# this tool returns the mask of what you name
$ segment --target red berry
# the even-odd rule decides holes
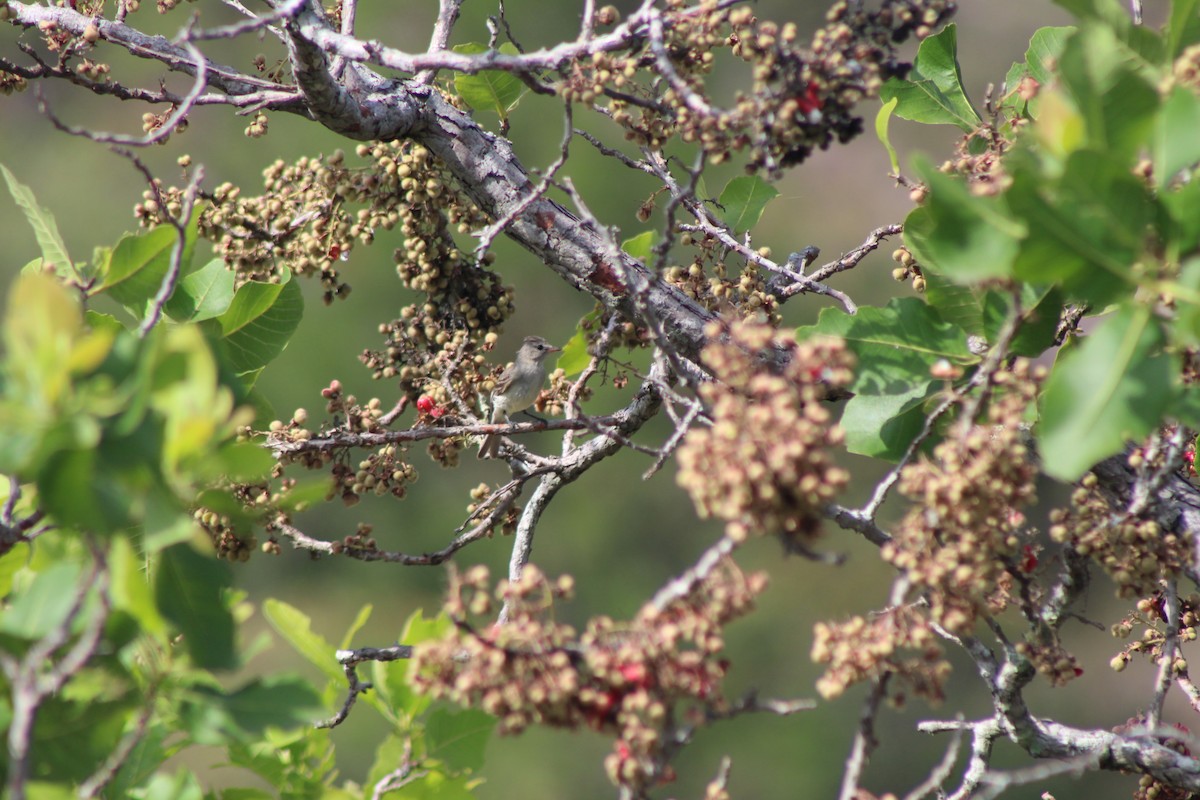
[[[425,414],[430,414],[436,406],[433,399],[427,395],[422,395],[417,401],[416,405],[420,413]]]
[[[627,663],[620,666],[619,671],[626,682],[635,686],[644,687],[647,683],[647,672],[645,666],[639,663]]]

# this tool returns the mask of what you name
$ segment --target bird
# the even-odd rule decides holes
[[[490,422],[496,424],[519,412],[526,410],[535,402],[545,381],[547,372],[544,360],[549,354],[562,351],[540,336],[527,336],[516,353],[515,361],[503,371],[497,380],[491,396],[492,406]],[[481,443],[478,458],[482,459],[496,457],[501,437],[497,434],[487,434]]]

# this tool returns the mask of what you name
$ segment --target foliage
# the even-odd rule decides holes
[[[1139,775],[1138,796],[1191,796],[1200,770],[1184,734],[1163,724],[1167,692],[1198,698],[1182,648],[1197,635],[1197,526],[1194,460],[1200,335],[1200,20],[1195,2],[1175,0],[1161,32],[1142,25],[1113,0],[1063,1],[1077,24],[1041,30],[982,106],[967,97],[945,0],[885,0],[874,10],[839,0],[806,42],[795,23],[758,20],[747,6],[648,2],[626,19],[611,5],[597,10],[577,40],[534,52],[519,46],[501,13],[490,42],[447,47],[459,6],[445,2],[431,51],[418,56],[352,37],[355,4],[279,3],[268,16],[168,42],[130,24],[139,2],[50,6],[5,1],[0,11],[61,61],[0,59],[0,89],[66,77],[95,93],[168,105],[144,118],[140,141],[86,131],[97,142],[144,146],[178,134],[199,99],[254,108],[249,137],[266,136],[268,113],[299,113],[358,145],[265,168],[261,187],[221,183],[210,191],[186,154],[184,185],[167,186],[132,156],[148,187],[133,212],[140,228],[84,260],[71,258],[54,217],[6,166],[0,172],[42,250],[11,287],[0,334],[0,473],[9,478],[0,513],[0,714],[10,733],[3,777],[11,797],[474,797],[491,731],[514,735],[534,725],[596,732],[613,740],[604,771],[622,797],[649,797],[676,778],[675,760],[701,729],[744,714],[798,714],[811,703],[731,693],[726,625],[753,613],[768,577],[738,565],[754,538],[777,537],[789,554],[831,562],[825,522],[862,536],[894,579],[885,608],[817,624],[810,655],[825,671],[815,688],[827,700],[869,686],[842,796],[871,797],[861,786],[883,700],[948,700],[951,647],[971,658],[992,708],[984,720],[925,721],[920,730],[973,738],[963,773],[934,766],[923,790],[966,797],[1042,780],[1059,767],[1008,774],[990,764],[992,743],[1007,736],[1032,758]],[[623,448],[651,454],[650,475],[672,461],[698,516],[722,520],[725,532],[624,621],[597,615],[579,629],[556,618],[576,579],[548,577],[528,562],[539,523],[559,490]],[[293,546],[317,555],[414,567],[445,563],[496,531],[513,535],[511,571],[495,585],[482,565],[451,570],[442,614],[411,613],[388,647],[348,649],[373,611],[364,606],[337,647],[314,630],[310,610],[271,597],[256,610],[237,583],[237,564]],[[815,247],[778,259],[751,241],[784,171],[864,129],[855,109],[870,96],[883,101],[874,128],[914,206],[902,226],[877,227],[859,249],[814,269]],[[396,399],[358,398],[330,379],[319,412],[277,416],[254,387],[308,315],[299,281],[314,278],[327,305],[350,296],[344,258],[394,228],[404,239],[392,257],[398,283],[413,295],[359,359]],[[502,232],[539,257],[554,274],[595,299],[534,406],[556,420],[491,424],[486,402],[502,374],[492,351],[516,304],[491,248]],[[305,532],[299,514],[324,503],[351,509],[368,495],[398,502],[415,489],[414,444],[449,469],[481,434],[502,434],[509,479],[473,489],[467,517],[443,549],[415,554],[382,549],[366,521],[338,540]],[[1036,676],[1061,689],[1086,669],[1069,636],[1092,574],[1105,574],[1129,608],[1110,628],[1121,639],[1146,628],[1109,661],[1116,672],[1142,657],[1160,670],[1142,717],[1094,731],[1034,717],[1024,692]],[[663,223],[619,241],[563,175],[576,139],[656,184],[634,216]],[[482,127],[495,114],[502,134],[528,109],[527,93],[561,99],[567,131],[555,163],[531,177],[507,140]],[[203,60],[199,45],[277,24],[286,66],[251,77]],[[862,306],[832,283],[902,229],[893,276],[917,294]],[[361,698],[388,726],[367,775],[342,779],[327,731],[356,713]],[[189,96],[129,88],[91,57],[125,50],[195,77]],[[322,678],[237,673],[270,643],[247,635],[257,612]],[[889,139],[894,118],[961,131],[952,158],[903,157]],[[215,747],[241,783],[221,790],[172,762],[199,747]],[[840,504],[853,476],[842,451],[874,459],[883,472],[860,509]],[[812,325],[785,331],[785,303],[807,293],[833,300]],[[1043,475],[1076,486],[1043,527],[1033,518]],[[566,430],[561,455],[534,455],[519,435],[538,429]],[[710,78],[723,66],[744,69],[744,88],[724,107]],[[732,160],[747,168],[713,197],[705,187],[705,170]],[[623,150],[576,126],[577,111],[624,135]],[[707,785],[708,798],[728,797],[728,762]],[[905,505],[890,523],[880,511],[894,487]],[[908,37],[921,41],[911,67],[895,50]],[[406,81],[383,80],[377,66],[404,72]],[[669,432],[643,427],[663,411]]]

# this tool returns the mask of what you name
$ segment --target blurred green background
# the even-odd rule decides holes
[[[603,464],[560,494],[540,524],[533,560],[552,576],[567,571],[577,578],[578,598],[556,613],[580,626],[593,613],[630,616],[663,581],[687,567],[718,533],[718,526],[697,521],[688,499],[675,486],[672,466],[642,483],[648,457],[627,452]],[[850,556],[840,569],[784,557],[773,539],[752,543],[740,556],[746,568],[767,570],[772,580],[759,613],[731,628],[729,694],[756,686],[763,696],[812,697],[818,671],[809,661],[812,623],[882,606],[891,574],[855,535],[830,529],[823,547]],[[0,157],[55,215],[72,254],[78,260],[134,227],[131,210],[145,186],[127,161],[94,143],[57,132],[38,110],[33,91],[0,99]],[[663,795],[699,797],[724,753],[733,757],[732,794],[749,798],[834,797],[861,704],[861,691],[792,718],[747,717],[701,733],[676,766],[681,779]],[[380,342],[376,328],[410,300],[396,282],[390,254],[399,243],[393,232],[353,252],[343,274],[355,289],[349,299],[324,308],[314,285],[305,285],[309,310],[295,340],[259,382],[282,419],[301,406],[321,416],[320,389],[335,377],[360,398],[379,396],[389,408],[396,388],[372,381],[356,355]],[[909,210],[908,194],[887,177],[887,156],[869,133],[848,146],[821,153],[786,176],[755,234],[756,245],[770,245],[778,257],[812,244],[822,248],[820,264],[859,244],[872,228],[901,221]],[[258,555],[236,571],[252,601],[277,596],[312,616],[317,630],[336,642],[364,603],[374,604],[374,614],[355,646],[392,644],[404,619],[417,608],[437,610],[445,582],[442,568],[407,568],[334,559],[318,560],[287,550],[278,558]],[[312,510],[296,524],[321,538],[340,538],[368,520],[382,548],[418,553],[444,546],[464,517],[470,487],[506,477],[503,465],[466,456],[458,470],[441,470],[418,450],[413,457],[422,477],[404,502],[369,498],[351,511],[338,504]],[[267,163],[354,145],[287,114],[270,114],[270,133],[260,140],[242,135],[249,120],[217,106],[194,111],[188,131],[140,155],[165,182],[179,181],[176,159],[186,152],[206,168],[208,187],[230,180],[252,194]],[[600,762],[611,741],[594,734],[535,730],[491,743],[481,798],[612,796]],[[1029,695],[1035,712],[1077,725],[1113,725],[1134,713],[1150,697],[1151,672],[1135,665],[1117,681],[1106,665],[1119,646],[1104,632],[1077,624],[1068,641],[1088,671],[1063,691],[1037,686]],[[960,659],[945,708],[917,706],[880,716],[878,749],[864,786],[903,794],[927,775],[948,741],[913,734],[915,720],[987,714],[988,701],[969,665]],[[1038,26],[1067,24],[1067,15],[1046,0],[1012,0],[1004,3],[964,2],[957,17],[963,75],[978,106],[989,82],[999,83]],[[496,246],[500,271],[517,289],[517,312],[507,327],[495,359],[506,360],[520,338],[533,332],[564,343],[593,302],[560,282],[525,252],[502,240]],[[629,237],[660,223],[638,224],[634,212],[656,187],[646,178],[599,158],[585,142],[575,140],[567,170],[594,213]],[[69,124],[128,134],[139,133],[143,106],[100,98],[60,83],[42,85],[48,105]],[[437,2],[362,3],[360,29],[388,45],[423,51]],[[563,130],[558,102],[527,94],[513,116],[510,137],[528,168],[554,160]],[[506,2],[513,32],[528,49],[575,36],[580,3]],[[344,777],[362,780],[384,724],[361,704],[334,736]],[[861,305],[912,291],[890,279],[892,243],[835,282]],[[0,193],[1,289],[37,252],[34,238],[11,199]],[[1134,779],[1105,775],[1035,784],[1006,796],[1129,796]],[[937,161],[948,156],[957,134],[893,121],[893,139],[905,160],[920,149]],[[233,20],[215,0],[202,0],[159,18],[147,2],[132,23],[171,36],[184,22],[183,14],[199,11],[206,26]],[[828,4],[763,0],[754,7],[760,19],[794,20],[807,32],[818,26]],[[279,58],[277,42],[213,42],[212,57],[249,71],[256,52]],[[496,575],[505,573],[510,543],[495,538],[463,551],[459,564],[487,563]],[[496,10],[490,3],[466,3],[453,42],[486,41],[485,17]],[[247,666],[250,672],[311,671],[282,643]],[[153,87],[161,75],[153,65],[113,55],[115,78]],[[856,480],[845,502],[863,501],[883,469],[878,464],[848,456]],[[1107,624],[1118,614],[1109,586],[1095,584],[1083,613]],[[826,300],[802,295],[785,307],[787,325],[810,324]],[[0,55],[20,60],[17,41],[34,39],[7,26],[0,33]],[[588,410],[600,414],[622,403],[627,392],[601,392]],[[613,127],[578,111],[575,121],[616,144]],[[733,166],[706,175],[713,193],[739,171]],[[215,786],[228,778],[199,758],[192,763]],[[1023,763],[1015,748],[999,745],[999,763]],[[740,71],[720,78],[731,93],[745,76]],[[643,434],[650,443],[660,442],[666,429],[661,423]],[[1161,19],[1163,3],[1147,4],[1147,23]],[[878,104],[871,101],[862,107],[869,131]],[[536,445],[550,451],[559,441],[547,433]],[[168,84],[182,91],[187,79],[169,75]],[[1047,485],[1044,498],[1061,499],[1061,490]],[[480,122],[496,130],[495,116],[480,115]]]

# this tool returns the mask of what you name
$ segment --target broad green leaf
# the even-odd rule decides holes
[[[208,669],[229,669],[238,665],[234,646],[234,622],[222,596],[232,582],[232,575],[228,566],[214,557],[203,555],[188,544],[177,544],[162,551],[155,577],[155,598],[161,613],[182,632],[187,650],[195,665]]]
[[[166,622],[154,601],[151,577],[153,556],[137,552],[131,538],[115,537],[112,541],[109,558],[111,574],[110,591],[114,608],[129,614],[136,619],[143,630],[150,634],[164,638],[167,631]]]
[[[974,288],[948,279],[932,267],[924,268],[930,262],[925,259],[925,255],[915,243],[916,237],[908,241],[908,248],[923,266],[922,275],[926,282],[924,294],[925,299],[941,316],[945,321],[957,326],[968,334],[983,335],[983,321],[981,301]],[[918,219],[918,227],[922,224]]]
[[[174,733],[165,724],[151,723],[136,743],[107,788],[109,797],[131,797],[133,788],[140,785],[157,772],[165,760],[172,755],[172,749],[166,743],[169,736]]]
[[[44,404],[48,410],[56,408],[64,394],[69,391],[70,370],[69,363],[72,350],[83,331],[83,318],[78,299],[55,279],[45,274],[27,274],[19,277],[10,289],[5,317],[3,323],[6,377],[14,382],[28,404]]]
[[[148,231],[124,236],[112,251],[107,264],[102,267],[102,281],[91,293],[106,293],[124,306],[137,317],[141,317],[157,295],[170,268],[172,254],[178,241],[178,232],[170,225],[160,225]]]
[[[263,615],[276,631],[302,656],[319,669],[332,681],[345,683],[344,671],[335,659],[335,647],[318,634],[312,631],[310,618],[294,607],[274,598],[269,598],[262,604]]]
[[[857,394],[848,401],[839,424],[844,432],[847,450],[856,454],[893,461],[898,461],[925,425],[924,401],[937,382],[929,380],[895,394]]]
[[[1190,299],[1176,298],[1176,313],[1171,326],[1171,335],[1174,342],[1190,346],[1200,343],[1200,304]],[[1178,285],[1195,293],[1200,292],[1200,258],[1192,257],[1183,264],[1177,281]]]
[[[981,119],[968,99],[964,88],[957,58],[957,36],[955,24],[949,24],[940,32],[923,40],[907,79],[891,78],[880,89],[880,97],[885,103],[893,99],[898,99],[894,114],[905,119],[926,124],[952,124],[967,132],[974,131]]]
[[[748,231],[757,224],[767,204],[779,194],[778,190],[757,176],[739,176],[730,180],[722,192],[718,201],[724,210],[722,214],[724,221],[735,231]]]
[[[233,272],[229,270],[221,259],[214,259],[205,266],[183,277],[165,307],[166,312],[176,321],[199,322],[219,316],[227,311],[234,298],[235,290],[235,280]]]
[[[1163,58],[1164,43],[1160,36],[1147,25],[1134,25],[1127,3],[1122,0],[1053,0],[1059,5],[1071,12],[1073,16],[1088,23],[1086,27],[1102,29],[1121,43],[1130,58],[1140,67],[1148,69],[1161,63]]]
[[[29,640],[36,640],[42,638],[63,623],[76,599],[82,576],[82,566],[75,562],[64,562],[53,565],[37,575],[29,587],[14,597],[0,618],[0,632]]]
[[[60,277],[73,277],[75,271],[65,245],[52,214],[38,205],[32,191],[26,186],[18,182],[12,172],[4,165],[0,163],[0,171],[15,202],[21,209],[34,232],[42,253],[43,263],[53,265],[54,273]]]
[[[568,377],[582,372],[590,362],[591,356],[588,350],[589,340],[589,333],[601,316],[599,311],[593,311],[583,317],[575,333],[564,347],[562,353],[556,363],[557,368],[562,369]]]
[[[451,768],[478,770],[483,766],[485,749],[498,720],[484,712],[475,709],[455,710],[440,708],[429,714],[425,727],[426,750],[429,756],[445,761]]]
[[[949,279],[963,283],[972,283],[993,278],[1010,277],[1021,239],[1026,233],[1025,225],[1010,214],[1002,197],[980,197],[973,194],[963,181],[941,173],[926,162],[919,161],[916,167],[929,190],[925,203],[910,214],[904,230],[905,241],[921,253],[922,261]]]
[[[1061,27],[1044,27],[1037,30],[1033,35],[1025,55],[1025,63],[1031,76],[1042,86],[1048,86],[1054,79],[1054,68],[1065,43],[1076,30],[1072,25]],[[1015,86],[1008,86],[1010,91]]]
[[[410,720],[416,718],[429,706],[431,699],[428,695],[419,694],[412,690],[408,682],[409,662],[408,661],[376,662],[374,666],[374,682],[381,687],[388,697],[392,706],[398,714],[406,716]],[[414,646],[426,641],[440,639],[449,634],[453,628],[452,623],[443,615],[431,618],[425,617],[420,609],[409,616],[398,640],[401,644]]]
[[[221,315],[202,323],[205,328],[219,338],[223,344],[232,368],[239,374],[253,371],[267,365],[284,350],[299,324],[303,310],[303,298],[297,281],[288,278],[283,284],[249,282],[239,287],[228,309]]]
[[[357,634],[370,618],[373,608],[372,604],[365,604],[359,611],[355,619],[348,628],[340,644],[340,649],[347,649],[351,648],[354,636]]]
[[[527,90],[521,80],[508,72],[497,70],[483,70],[474,74],[458,73],[455,77],[455,92],[476,111],[491,111],[504,119]],[[453,47],[454,52],[466,54],[475,54],[487,52],[488,46],[478,43],[467,43]],[[515,47],[506,42],[498,49],[502,53],[512,55],[517,54]]]
[[[1167,241],[1174,246],[1176,253],[1188,253],[1200,244],[1200,180],[1192,180],[1174,190],[1160,193],[1159,200],[1170,218]]]
[[[58,522],[103,535],[115,534],[133,525],[135,518],[128,486],[122,478],[127,477],[112,469],[105,463],[104,450],[81,441],[80,446],[66,447],[52,451],[41,465],[37,479],[38,491],[45,508]]]
[[[901,172],[897,153],[890,141],[888,133],[890,119],[899,101],[899,97],[892,97],[891,99],[883,103],[876,116],[875,125],[875,130],[877,137],[887,152],[892,174],[897,175]]]
[[[1159,352],[1163,337],[1146,306],[1127,306],[1118,311],[1077,347],[1062,355],[1051,373],[1042,398],[1041,418],[1036,432],[1044,467],[1048,475],[1072,482],[1103,458],[1119,453],[1128,441],[1143,437],[1158,424],[1173,398],[1173,378],[1178,369],[1174,359]]]
[[[1063,306],[1062,293],[1055,288],[1035,287],[1028,284],[1021,284],[1021,303],[1022,311],[1020,327],[1009,348],[1012,354],[1030,358],[1038,357],[1053,345]],[[1007,294],[992,290],[984,294],[983,313],[985,332],[988,343],[994,345],[1010,312],[1011,300]]]
[[[1058,62],[1061,85],[1084,120],[1088,145],[1097,150],[1111,151],[1110,158],[1124,160],[1130,168],[1139,152],[1148,145],[1148,137],[1154,125],[1160,96],[1150,81],[1139,72],[1141,66],[1135,54],[1106,26],[1093,24],[1082,27],[1067,41]]]
[[[204,793],[194,772],[190,768],[180,767],[173,776],[162,773],[155,774],[146,787],[135,791],[131,796],[139,800],[203,800]]]
[[[240,730],[252,736],[260,736],[270,727],[285,729],[310,726],[314,720],[326,712],[315,689],[308,683],[297,677],[285,675],[256,679],[229,694],[211,694],[213,703],[221,707]]]
[[[1166,59],[1173,60],[1187,47],[1200,41],[1200,0],[1173,0],[1171,7],[1166,33],[1167,37]]]
[[[1153,150],[1155,174],[1165,186],[1177,173],[1200,162],[1200,136],[1196,136],[1200,128],[1200,100],[1191,89],[1176,86],[1167,98],[1157,118]]]
[[[1107,154],[1082,149],[1069,156],[1063,176],[1056,180],[1020,164],[1014,167],[1012,184],[1006,195],[1010,212],[1029,228],[1015,263],[1014,275],[1023,280],[1040,286],[1059,282],[1071,298],[1084,300],[1101,307],[1135,288],[1132,264],[1142,256],[1147,228],[1157,213],[1143,183]]]
[[[847,447],[853,452],[892,460],[901,455],[923,424],[920,405],[934,383],[930,369],[941,360],[963,368],[980,360],[968,348],[966,331],[944,321],[936,310],[915,298],[893,299],[885,308],[860,307],[858,314],[851,316],[832,308],[823,309],[816,325],[798,329],[796,334],[803,339],[824,334],[842,338],[858,358],[855,379],[850,389],[856,394],[847,404],[842,423],[847,433]]]
[[[621,249],[632,257],[640,261],[646,262],[652,253],[652,249],[656,242],[657,236],[657,231],[649,230],[643,232],[624,241],[621,245]]]

